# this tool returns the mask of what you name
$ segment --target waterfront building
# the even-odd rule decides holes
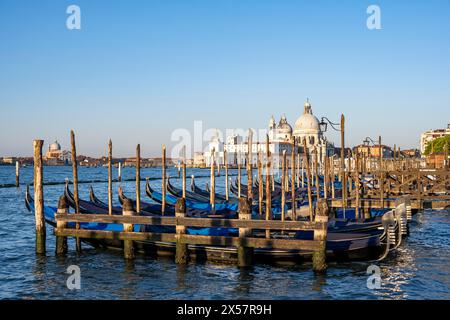
[[[420,143],[420,151],[422,155],[424,154],[427,144],[434,139],[449,135],[450,135],[450,124],[448,124],[446,129],[442,129],[430,130],[425,132],[421,134]]]
[[[393,151],[391,147],[385,145],[381,145],[381,149],[379,145],[371,145],[361,144],[356,146],[353,149],[353,153],[357,153],[361,156],[376,158],[380,158],[380,150],[382,154],[382,158],[392,158],[393,156]]]
[[[5,157],[2,159],[2,163],[4,164],[11,165],[16,163],[17,159],[16,157]]]
[[[48,150],[45,155],[44,157],[44,161],[46,165],[66,165],[71,163],[71,152],[69,151],[62,150],[60,145],[56,139],[51,145],[50,143]]]
[[[282,157],[284,150],[289,155],[291,154],[294,141],[297,143],[299,153],[303,154],[303,139],[306,139],[306,143],[310,153],[317,149],[319,162],[323,163],[325,156],[332,156],[334,153],[334,145],[327,140],[320,128],[319,121],[313,114],[311,105],[308,100],[304,105],[303,114],[296,120],[294,128],[289,124],[285,115],[281,116],[278,124],[273,116],[270,118],[267,133],[269,137],[269,149],[272,156],[273,163],[273,167],[277,168],[281,166]],[[249,148],[251,148],[251,162],[256,166],[258,159],[258,153],[262,154],[264,160],[266,153],[266,140],[258,141],[254,138],[250,147],[248,144],[248,138],[237,134],[226,137],[226,141],[222,143],[217,132],[211,139],[203,155],[206,167],[211,164],[211,156],[213,149],[216,162],[222,164],[226,161],[230,164],[235,165],[239,162],[245,166]],[[227,159],[224,159],[224,151],[227,151]]]

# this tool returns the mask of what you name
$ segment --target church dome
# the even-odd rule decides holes
[[[307,101],[304,106],[304,113],[299,117],[295,123],[294,135],[318,133],[320,132],[319,121],[312,113],[311,105],[310,105],[309,101]]]
[[[50,144],[49,149],[51,151],[60,151],[61,149],[61,147],[59,143],[58,142],[58,141],[53,142],[55,143]]]
[[[289,125],[285,116],[282,116],[279,123],[277,127],[277,131],[280,132],[291,134],[292,134],[292,127]]]

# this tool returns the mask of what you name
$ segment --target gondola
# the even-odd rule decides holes
[[[388,232],[389,228],[394,226],[395,220],[392,213],[383,217],[383,231],[379,228],[363,232],[344,233],[340,232],[329,231],[326,244],[327,248],[327,259],[332,260],[338,259],[363,260],[374,258],[384,258],[392,247],[389,241]],[[255,259],[263,261],[289,262],[293,263],[301,261],[310,260],[312,256],[312,251],[288,250],[282,250],[266,248],[254,248]],[[203,259],[213,260],[236,259],[236,248],[232,247],[193,245],[189,245],[189,252],[195,259],[199,260]],[[135,241],[137,251],[145,253],[153,253],[174,255],[175,243],[156,241]],[[120,224],[90,223],[80,223],[80,228],[88,230],[122,231],[124,226]],[[122,241],[118,240],[103,240],[83,239],[83,241],[97,247],[102,247],[118,249],[123,247]],[[55,220],[56,208],[52,207],[44,206],[44,213],[46,222],[55,227]],[[311,233],[299,231],[295,233],[295,238],[306,240],[311,239],[312,235]],[[34,211],[34,204],[30,194],[27,190],[25,199],[26,205],[30,211]],[[134,232],[148,232],[148,226],[134,225]],[[187,228],[188,234],[198,234],[194,228]],[[75,223],[69,223],[68,227],[74,227]],[[285,238],[288,235],[278,235]],[[231,230],[226,230],[232,235]]]
[[[203,190],[196,185],[194,179],[192,179],[191,186],[191,191],[196,194],[198,194],[208,198],[210,197],[210,192],[206,190]],[[226,197],[223,196],[217,193],[215,195],[215,199],[219,200],[220,201],[227,201]]]
[[[186,198],[187,199],[197,202],[204,202],[206,203],[210,201],[210,195],[206,196],[207,195],[198,194],[191,191],[185,190]],[[170,179],[167,179],[167,191],[177,198],[179,198],[183,196],[183,190],[176,187],[172,185]],[[223,200],[222,200],[220,196],[219,198],[215,198],[215,203],[218,204],[237,204],[238,200],[237,199]]]
[[[186,207],[194,209],[197,209],[210,212],[214,211],[223,213],[232,212],[236,212],[238,208],[238,203],[216,203],[213,211],[213,207],[209,203],[194,201],[186,199]],[[147,179],[146,188],[146,193],[150,198],[156,202],[161,203],[163,197],[161,193],[156,191],[152,189],[148,180]],[[165,200],[166,204],[174,206],[178,198],[170,194],[166,194]]]

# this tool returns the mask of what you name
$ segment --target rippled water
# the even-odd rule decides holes
[[[223,299],[450,299],[450,217],[448,211],[425,211],[414,216],[411,226],[411,235],[401,247],[386,260],[378,264],[382,272],[382,289],[372,290],[367,288],[367,263],[331,264],[325,276],[315,276],[308,265],[289,267],[278,267],[259,264],[248,270],[241,270],[234,266],[211,264],[190,264],[186,266],[178,266],[169,259],[156,259],[139,256],[132,262],[126,262],[120,252],[97,250],[84,245],[82,254],[75,254],[73,241],[69,241],[69,254],[65,257],[54,257],[55,240],[49,227],[47,234],[47,245],[48,251],[46,256],[36,256],[34,252],[34,217],[26,210],[23,200],[25,189],[23,184],[20,188],[0,188],[0,299]],[[44,180],[50,182],[63,182],[66,177],[71,177],[71,170],[67,167],[45,167]],[[81,270],[81,290],[69,291],[66,286],[67,275],[66,270],[69,265],[78,265]],[[106,168],[80,168],[79,180],[92,180],[107,179]],[[63,184],[44,187],[46,205],[55,205],[63,190]],[[14,183],[14,167],[0,167],[0,184]],[[106,200],[106,183],[95,183],[94,187],[99,197]],[[22,183],[32,182],[32,167],[22,169]],[[142,169],[142,177],[160,177],[160,169]],[[123,182],[125,194],[133,195],[134,182]],[[89,184],[81,184],[80,189],[81,197],[88,198]],[[123,178],[133,178],[133,169],[124,168]],[[193,170],[189,174],[208,175],[207,170]],[[208,178],[198,178],[197,185],[204,186]],[[158,186],[161,181],[152,181],[152,185]],[[171,175],[177,175],[176,170],[170,169]],[[223,178],[218,178],[218,184],[223,183]],[[114,184],[115,191],[119,184]],[[218,187],[219,192],[224,190]]]

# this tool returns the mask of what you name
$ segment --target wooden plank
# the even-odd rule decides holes
[[[127,216],[115,215],[111,216],[103,214],[55,214],[55,220],[63,222],[85,222],[122,224],[126,223],[148,225],[163,225],[172,226],[177,225],[196,227],[217,227],[240,228],[287,230],[313,230],[323,228],[323,223],[319,222],[299,221],[262,220],[250,220],[228,219],[206,218],[187,218],[134,216]]]
[[[194,245],[217,246],[230,246],[234,247],[243,246],[256,248],[260,248],[294,250],[309,250],[314,251],[319,249],[324,244],[320,241],[306,240],[276,239],[256,238],[242,238],[236,237],[214,236],[184,235],[178,235],[166,233],[130,232],[118,232],[98,230],[68,229],[55,228],[55,235],[61,237],[76,237],[86,239],[93,239],[98,240],[102,239],[111,240],[125,240],[140,241],[163,242],[174,242],[178,239],[182,243]]]
[[[109,223],[120,224],[129,223],[133,224],[154,225],[175,225],[175,217],[160,217],[138,216],[131,216],[113,215],[111,216],[103,214],[56,214],[54,218],[58,221],[71,222],[80,222],[103,223]]]
[[[320,248],[321,243],[320,241],[304,240],[278,239],[256,238],[244,238],[232,237],[210,236],[188,235],[182,235],[180,239],[183,243],[194,245],[202,245],[209,246],[207,245],[220,246],[229,246],[236,247],[241,246],[257,248],[283,249],[290,250],[310,250],[314,251]]]
[[[161,233],[139,232],[119,232],[99,230],[91,230],[64,228],[66,229],[55,228],[55,236],[68,237],[75,237],[87,239],[92,239],[123,240],[146,241],[175,242],[175,233]]]

